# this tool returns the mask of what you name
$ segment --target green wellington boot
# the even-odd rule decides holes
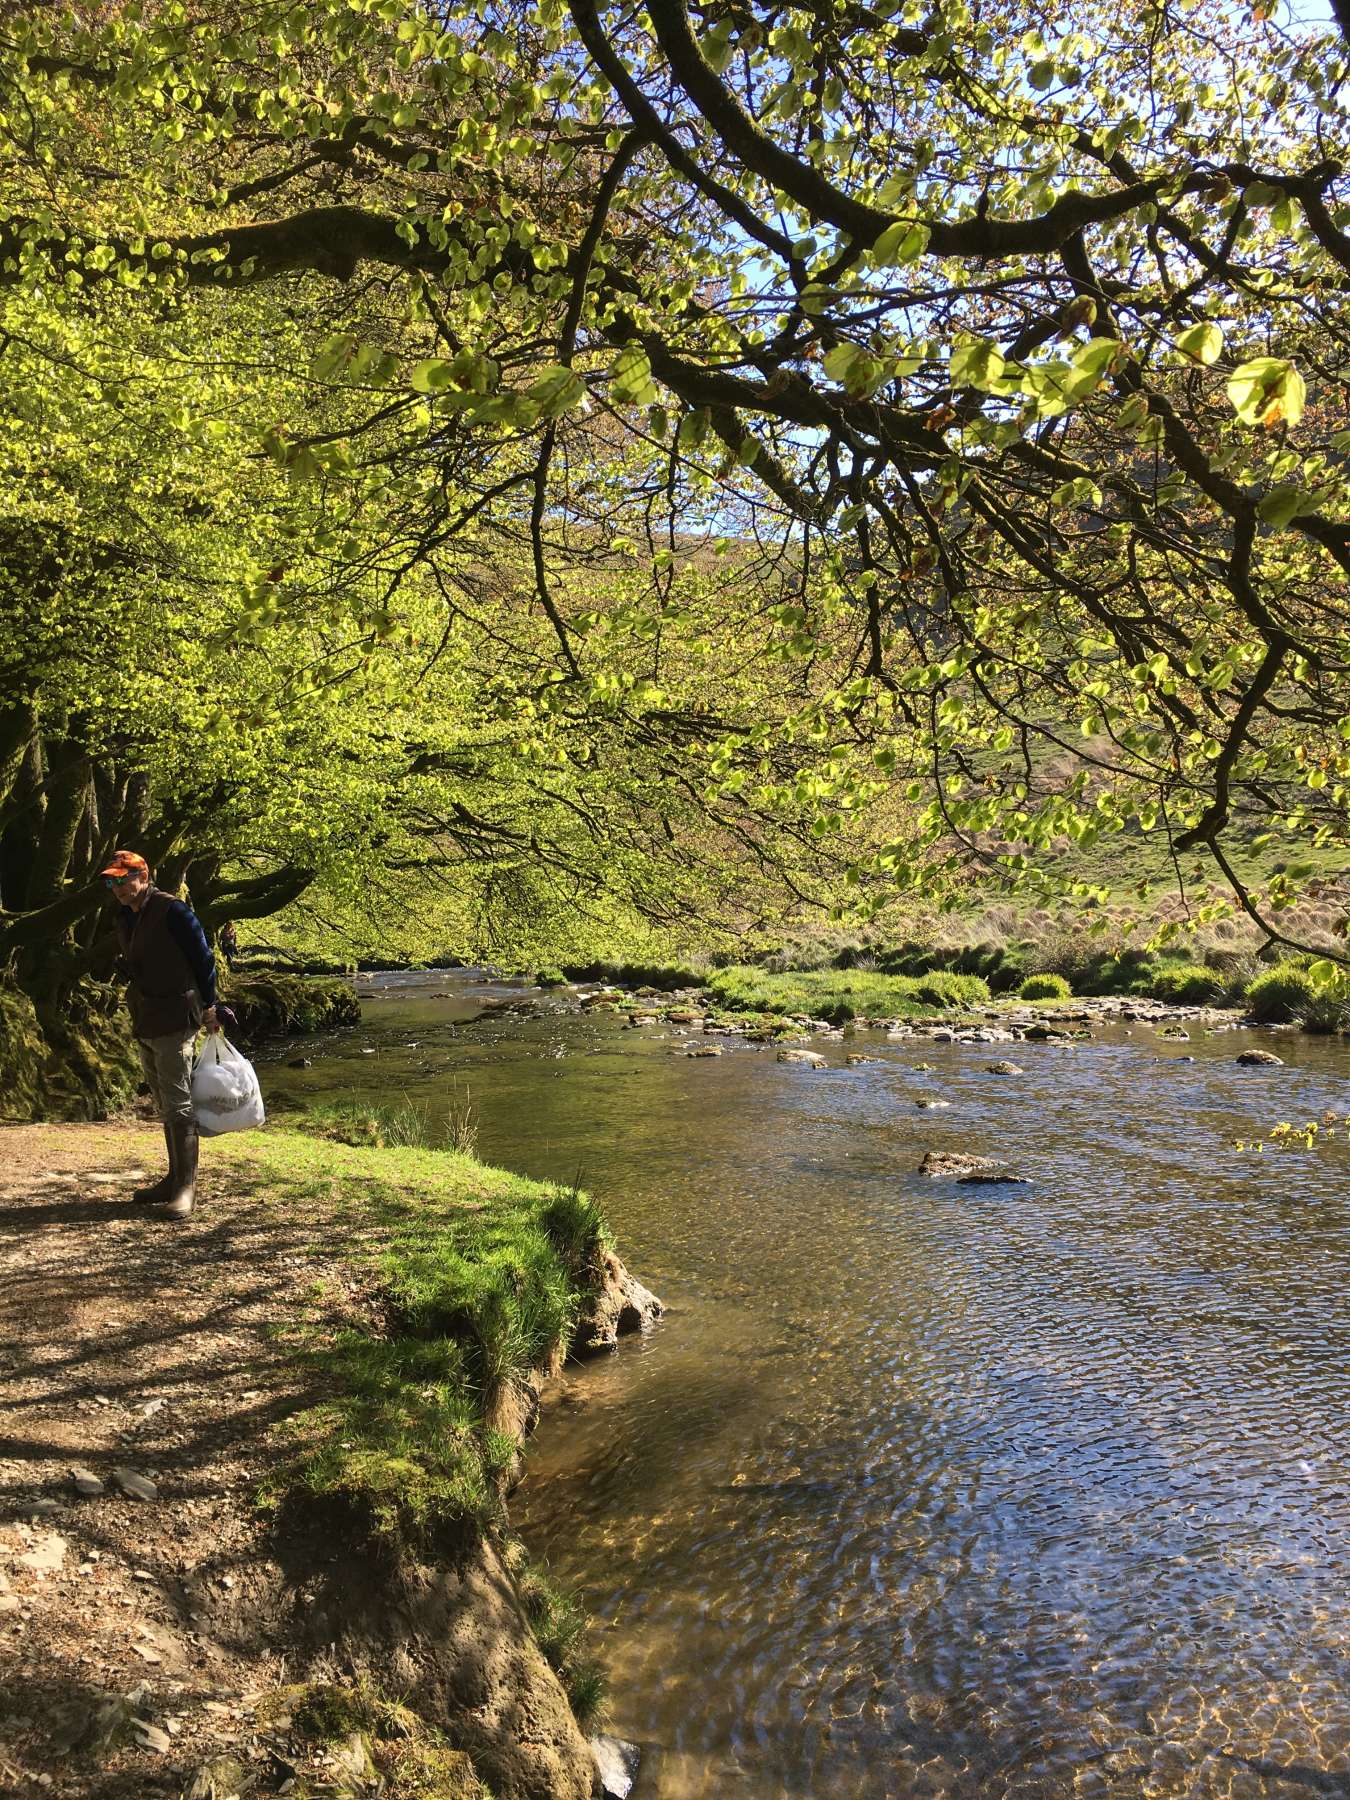
[[[131,1203],[138,1205],[159,1204],[168,1200],[174,1192],[173,1147],[170,1129],[167,1121],[164,1126],[164,1136],[169,1165],[168,1172],[155,1183],[133,1190]]]

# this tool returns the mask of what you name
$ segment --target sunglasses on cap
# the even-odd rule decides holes
[[[131,872],[120,876],[107,876],[103,877],[105,887],[111,890],[115,890],[135,878]]]

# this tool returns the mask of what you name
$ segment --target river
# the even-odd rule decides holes
[[[313,1068],[265,1067],[273,1098],[407,1099],[438,1114],[467,1091],[480,1120],[479,1155],[524,1173],[581,1180],[602,1201],[629,1265],[669,1306],[654,1334],[556,1383],[512,1511],[525,1540],[586,1602],[612,1683],[613,1727],[648,1753],[635,1800],[1132,1797],[1350,1796],[1350,1416],[1350,1158],[1344,1138],[1252,1156],[1232,1147],[1276,1123],[1350,1114],[1350,1050],[1328,1039],[1228,1032],[1169,1041],[1142,1024],[1098,1030],[1091,1045],[951,1046],[872,1034],[820,1045],[833,1067],[810,1072],[749,1046],[690,1060],[674,1027],[626,1031],[613,1016],[473,1014],[519,991],[463,973],[365,980],[363,1027],[311,1050]],[[916,1173],[928,1147],[1008,1156],[1032,1185],[967,1188]],[[1277,1049],[1285,1068],[1237,1068],[1247,1044]],[[985,1065],[1011,1053],[1025,1072],[999,1077]],[[846,1069],[845,1051],[862,1048],[879,1061]]]

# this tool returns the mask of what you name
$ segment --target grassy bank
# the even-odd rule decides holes
[[[942,972],[915,978],[860,971],[810,970],[773,973],[742,965],[712,972],[705,985],[717,1004],[730,1011],[780,1015],[803,1015],[843,1023],[855,1018],[909,1018],[980,1004],[989,1000],[991,991],[980,977]]]
[[[1267,966],[1250,959],[1226,968],[1175,958],[1138,957],[1120,952],[1085,961],[1079,957],[1043,958],[1039,969],[1005,965],[1000,980],[983,946],[947,950],[909,946],[900,951],[868,953],[866,961],[910,969],[904,974],[859,967],[857,955],[845,954],[842,967],[772,970],[745,965],[718,970],[706,977],[706,990],[726,1012],[766,1015],[804,1015],[841,1024],[855,1018],[915,1018],[982,1005],[999,996],[1050,1005],[1076,997],[1135,996],[1181,1006],[1240,1008],[1260,1024],[1293,1023],[1308,1031],[1329,1034],[1350,1031],[1350,996],[1344,985],[1328,987],[1309,974],[1306,957]],[[983,961],[987,974],[970,972],[972,961]]]
[[[520,1399],[538,1373],[560,1366],[602,1276],[609,1235],[593,1202],[575,1189],[521,1178],[452,1150],[358,1147],[335,1140],[330,1117],[322,1134],[272,1130],[213,1141],[205,1154],[289,1213],[313,1219],[350,1265],[359,1302],[354,1312],[350,1293],[315,1292],[303,1314],[283,1324],[293,1355],[320,1373],[325,1396],[286,1424],[282,1459],[271,1469],[261,1500],[282,1525],[333,1532],[395,1559],[454,1560],[485,1535],[505,1539],[504,1488],[519,1451]],[[518,1585],[538,1637],[583,1722],[597,1711],[604,1683],[583,1650],[580,1616],[515,1551]]]

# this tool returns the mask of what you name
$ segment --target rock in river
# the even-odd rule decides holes
[[[1251,1049],[1242,1051],[1236,1058],[1237,1064],[1241,1066],[1284,1066],[1283,1059],[1271,1052],[1259,1049]]]
[[[641,1759],[641,1751],[636,1744],[608,1735],[600,1735],[590,1739],[590,1747],[595,1759],[603,1800],[627,1800],[635,1783]]]
[[[1028,1178],[1014,1173],[992,1159],[963,1152],[930,1150],[925,1155],[918,1172],[932,1178],[954,1180],[960,1183],[981,1184],[1028,1184]]]
[[[1016,1075],[1024,1072],[1021,1066],[1005,1059],[987,1065],[987,1072],[1005,1075]]]
[[[780,1063],[815,1069],[827,1067],[827,1059],[819,1053],[800,1049],[782,1049],[777,1054],[777,1061]]]

